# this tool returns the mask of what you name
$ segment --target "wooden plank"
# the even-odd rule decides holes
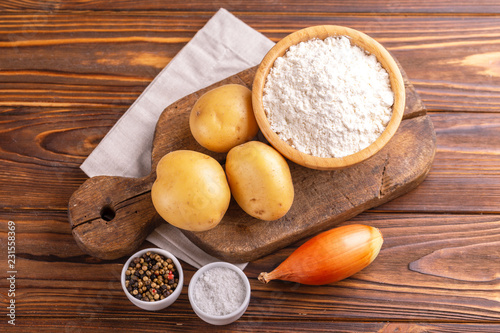
[[[15,13],[1,16],[0,25],[0,65],[0,106],[19,107],[42,106],[101,109],[117,106],[124,108],[131,105],[148,84],[210,18],[213,13],[138,12],[106,13],[87,15],[72,13],[52,13],[40,19],[38,14]],[[500,70],[497,59],[500,52],[500,23],[495,16],[412,16],[390,15],[385,16],[341,15],[289,15],[249,13],[237,13],[238,17],[255,29],[275,41],[294,31],[308,26],[322,24],[338,24],[358,29],[375,38],[391,51],[400,62],[429,111],[500,112]]]
[[[90,110],[79,112],[67,109],[35,108],[3,110],[0,126],[0,140],[2,147],[0,151],[0,201],[3,205],[3,209],[48,209],[65,210],[70,196],[87,178],[78,167],[120,116],[120,112],[111,110],[105,113]],[[498,150],[500,146],[500,115],[493,113],[430,113],[437,137],[437,152],[429,174],[425,181],[415,190],[378,208],[391,211],[429,212],[435,211],[446,212],[471,212],[494,213],[499,212],[498,203],[500,196],[500,165]],[[26,197],[35,198],[27,202]]]
[[[180,7],[184,11],[217,11],[221,6],[231,11],[278,12],[323,13],[393,13],[397,12],[414,13],[500,13],[500,7],[497,1],[485,0],[475,2],[459,1],[451,3],[445,0],[426,2],[411,1],[399,2],[389,2],[381,0],[358,1],[355,6],[342,0],[322,1],[316,1],[305,3],[299,0],[272,2],[263,0],[255,1],[213,1],[207,2],[202,0],[192,1],[188,3],[177,0],[161,0],[141,2],[127,1],[112,2],[103,0],[93,1],[78,1],[74,0],[70,1],[47,3],[30,0],[21,2],[9,0],[1,3],[0,10],[39,10],[43,11],[84,10],[109,11],[152,10],[179,11]]]
[[[491,213],[499,212],[497,197],[500,196],[500,156],[500,114],[448,113],[432,113],[430,116],[435,127],[437,139],[437,152],[429,175],[417,189],[378,208],[380,210],[387,210],[431,212],[445,211],[450,212]]]
[[[491,333],[500,331],[500,325],[488,323],[475,324],[459,323],[432,323],[398,322],[390,323],[377,321],[373,322],[350,321],[346,322],[329,320],[325,321],[313,322],[303,316],[297,319],[284,321],[276,320],[258,320],[254,318],[224,326],[224,330],[254,332],[264,330],[268,332],[323,332],[327,331],[361,333],[427,332],[456,333]],[[87,318],[81,321],[72,320],[67,318],[32,318],[21,316],[17,329],[30,331],[33,327],[37,327],[37,332],[52,332],[61,330],[78,332],[89,331],[109,332],[114,331],[143,332],[148,329],[153,330],[157,327],[157,323],[145,319],[135,318],[131,320],[114,318],[110,319],[102,318],[96,316]],[[176,317],[163,320],[161,326],[167,332],[182,332],[208,330],[213,331],[214,327],[200,321],[195,318]]]
[[[99,117],[94,110],[78,111],[66,109],[34,108],[19,109],[15,108],[2,108],[0,127],[0,140],[2,147],[0,151],[0,184],[0,201],[3,209],[46,209],[66,210],[69,198],[74,191],[87,177],[78,167],[107,132],[120,117],[119,113],[98,112]]]
[[[500,320],[499,283],[496,277],[499,258],[500,215],[454,215],[365,213],[344,224],[361,223],[380,228],[384,238],[384,244],[378,258],[364,270],[343,281],[325,286],[309,286],[277,281],[265,285],[257,281],[258,273],[273,269],[304,241],[300,242],[249,264],[245,271],[251,282],[252,298],[248,311],[233,327],[252,327],[260,323],[266,327],[273,327],[273,322],[315,322],[331,329],[343,327],[341,322],[386,322],[403,321],[446,323],[466,321],[473,326],[483,323],[498,325]],[[59,241],[54,231],[39,232],[36,237],[40,239],[38,243],[31,239],[32,225],[43,222],[45,217],[38,217],[37,212],[27,213],[16,218],[20,249],[16,263],[18,271],[16,296],[20,323],[31,318],[58,320],[69,325],[85,324],[85,318],[94,318],[88,324],[103,324],[118,319],[129,322],[148,318],[151,326],[159,322],[167,322],[206,327],[191,310],[187,297],[187,286],[196,269],[183,263],[186,276],[184,290],[177,302],[167,310],[151,313],[138,310],[125,298],[118,279],[125,258],[114,261],[103,261],[84,256],[73,250],[68,251],[67,243]],[[5,242],[6,232],[0,229],[0,242]],[[47,240],[46,250],[39,251],[43,239]],[[7,282],[4,278],[0,283],[0,288],[6,288]],[[0,222],[11,214],[2,212]],[[0,301],[4,305],[7,297]],[[69,239],[67,234],[61,238]]]

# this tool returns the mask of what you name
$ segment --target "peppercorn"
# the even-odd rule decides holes
[[[131,293],[136,299],[147,302],[152,302],[164,299],[170,295],[176,289],[178,282],[178,273],[172,259],[166,258],[159,254],[151,252],[148,252],[139,257],[134,258],[127,269],[125,275],[125,283],[127,291]]]

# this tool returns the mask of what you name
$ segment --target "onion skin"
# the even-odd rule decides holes
[[[377,256],[383,244],[383,238],[381,232],[376,228],[359,224],[355,224],[335,228],[324,232],[312,238],[298,248],[274,270],[269,273],[262,272],[257,279],[265,284],[272,280],[290,281],[308,285],[321,285],[333,283],[344,279],[360,271],[371,263]]]

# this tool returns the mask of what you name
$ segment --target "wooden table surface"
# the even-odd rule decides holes
[[[252,331],[415,332],[500,332],[500,5],[499,1],[379,1],[187,1],[169,0],[135,1],[72,0],[48,1],[4,1],[0,3],[0,286],[1,304],[0,331],[174,331],[205,330]],[[240,320],[223,328],[203,323],[190,308],[186,286],[196,269],[185,263],[186,279],[182,295],[172,307],[156,313],[139,310],[127,300],[119,284],[119,274],[126,257],[108,262],[88,256],[80,250],[72,237],[67,215],[68,198],[88,178],[78,167],[152,80],[221,6],[275,42],[295,30],[314,25],[325,24],[345,25],[363,31],[378,40],[396,56],[426,106],[437,134],[437,152],[429,176],[416,190],[342,224],[361,223],[381,228],[385,241],[379,256],[367,269],[339,283],[316,287],[280,282],[263,285],[255,279],[261,271],[270,271],[296,248],[299,243],[250,263],[245,271],[251,282],[252,297],[248,310]],[[15,222],[15,295],[10,295],[8,256],[9,220]],[[6,307],[15,299],[15,326],[9,325]]]

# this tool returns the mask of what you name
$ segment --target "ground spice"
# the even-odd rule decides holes
[[[203,273],[196,283],[194,290],[194,300],[197,306],[204,312],[211,315],[222,316],[233,312],[239,308],[244,301],[246,294],[245,286],[240,276],[234,270],[224,267],[215,267]]]
[[[166,258],[159,254],[152,252],[147,252],[141,256],[132,259],[125,273],[125,286],[129,293],[136,298],[142,301],[150,302],[162,300],[172,294],[178,284],[179,280],[178,272],[171,258]]]

